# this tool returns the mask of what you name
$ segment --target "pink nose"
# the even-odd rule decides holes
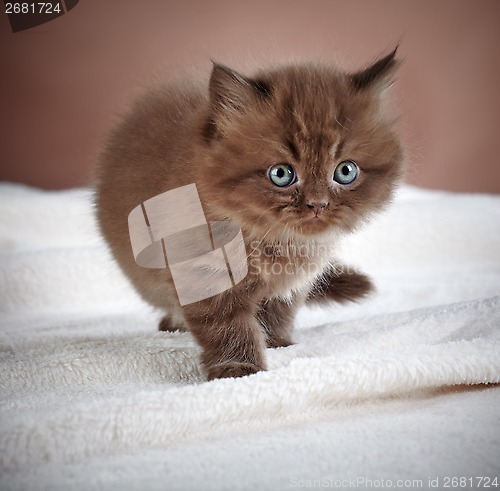
[[[312,209],[317,217],[317,215],[318,215],[326,209],[329,203],[326,201],[321,201],[317,200],[319,201],[309,201],[306,203],[308,208]]]

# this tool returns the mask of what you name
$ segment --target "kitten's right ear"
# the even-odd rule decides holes
[[[237,116],[245,113],[247,108],[258,98],[269,95],[268,87],[261,82],[245,77],[237,72],[223,65],[213,62],[213,70],[210,78],[209,87],[209,93],[212,115],[212,124],[221,129],[225,124],[230,122]]]
[[[249,92],[251,89],[251,82],[243,76],[231,69],[223,65],[214,62],[209,85],[209,95],[214,110],[242,111],[248,101]]]

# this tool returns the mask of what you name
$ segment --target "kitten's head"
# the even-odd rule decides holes
[[[203,136],[206,146],[204,160],[199,171],[199,185],[219,212],[240,224],[244,229],[273,238],[301,235],[306,237],[333,231],[349,231],[359,222],[388,201],[401,172],[402,150],[392,128],[393,121],[384,117],[380,109],[382,92],[389,86],[397,64],[395,51],[362,71],[351,74],[317,64],[293,65],[259,73],[254,78],[248,78],[215,63],[210,81],[210,106],[208,119],[203,128]]]

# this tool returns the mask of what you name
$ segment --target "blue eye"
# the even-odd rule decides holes
[[[273,184],[279,187],[287,187],[291,185],[295,180],[295,172],[293,168],[290,164],[286,163],[280,163],[274,165],[269,169],[268,174],[269,178]]]
[[[338,165],[335,169],[333,179],[338,183],[344,185],[350,184],[355,181],[359,174],[359,169],[355,162],[349,160],[345,160]]]

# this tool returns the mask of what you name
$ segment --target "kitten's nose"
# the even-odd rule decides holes
[[[307,207],[313,210],[316,216],[318,215],[326,209],[329,203],[325,200],[312,200],[306,202]]]

